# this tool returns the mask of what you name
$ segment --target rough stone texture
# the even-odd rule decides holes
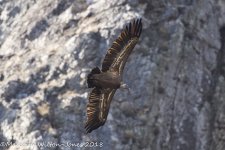
[[[20,150],[27,149],[64,149],[68,150],[77,149],[84,149],[85,145],[67,146],[66,143],[75,144],[90,141],[104,144],[100,149],[119,149],[124,150],[135,149],[168,150],[224,150],[225,146],[225,19],[225,0],[153,0],[149,1],[139,0],[24,0],[0,0],[0,144],[0,149]],[[100,66],[107,49],[118,35],[126,23],[136,17],[142,17],[144,26],[140,41],[128,61],[124,73],[124,81],[132,88],[132,94],[118,90],[112,102],[107,122],[104,126],[87,135],[84,130],[84,125],[86,118],[86,108],[88,91],[85,80],[92,67]],[[55,144],[66,144],[60,146]]]

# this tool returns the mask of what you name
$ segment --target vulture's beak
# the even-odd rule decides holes
[[[130,95],[131,95],[130,89],[128,85],[124,83],[121,83],[120,88],[122,90],[127,90]]]

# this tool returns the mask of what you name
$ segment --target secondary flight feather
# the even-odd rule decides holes
[[[122,31],[119,37],[114,41],[112,45],[108,50],[106,55],[103,61],[101,70],[97,67],[94,68],[87,77],[88,88],[93,88],[89,96],[89,102],[87,105],[87,120],[85,126],[86,132],[89,133],[101,126],[104,125],[107,119],[111,101],[115,93],[118,88],[126,88],[126,85],[122,83],[122,78],[123,70],[129,56],[137,43],[139,38],[142,31],[142,19],[137,19],[128,24]]]

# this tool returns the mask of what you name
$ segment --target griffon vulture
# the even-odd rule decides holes
[[[87,105],[87,120],[85,126],[86,132],[89,133],[101,126],[103,126],[106,121],[111,101],[115,93],[118,88],[127,88],[126,84],[122,83],[122,76],[124,67],[127,60],[133,49],[138,41],[139,38],[142,31],[142,24],[141,19],[137,19],[128,24],[125,29],[124,28],[120,35],[113,43],[112,46],[108,50],[106,55],[103,61],[101,70],[97,67],[93,69],[87,77],[87,82],[88,88],[93,88],[89,96],[89,102]]]

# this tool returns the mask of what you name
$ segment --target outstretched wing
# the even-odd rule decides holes
[[[108,49],[107,53],[104,60],[103,61],[102,67],[102,71],[105,72],[109,70],[117,71],[121,75],[126,62],[128,58],[134,47],[138,41],[139,38],[142,30],[142,24],[141,19],[137,19],[130,23],[126,27],[122,32],[118,38],[114,41],[110,49]]]
[[[87,121],[85,125],[85,129],[87,133],[89,133],[101,126],[104,125],[105,121],[106,121],[109,110],[110,105],[112,98],[114,95],[116,91],[116,89],[105,89],[105,90],[97,88],[94,88],[90,94],[89,98],[89,102],[87,106]]]

